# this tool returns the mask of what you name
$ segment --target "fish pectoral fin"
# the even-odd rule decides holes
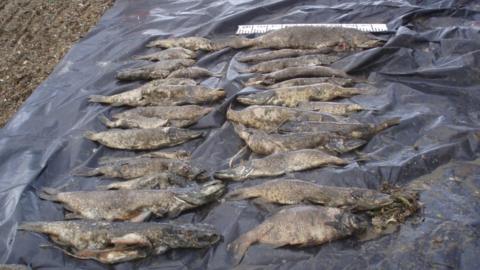
[[[152,248],[152,244],[149,240],[148,238],[143,235],[136,233],[129,233],[119,237],[112,238],[111,241],[115,246],[117,248],[123,246],[138,246]]]
[[[149,218],[152,213],[151,211],[144,211],[142,212],[141,212],[135,216],[134,216],[129,219],[131,223],[132,222],[142,222]]]

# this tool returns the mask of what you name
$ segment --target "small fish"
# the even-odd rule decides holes
[[[271,105],[293,107],[297,107],[301,102],[314,101],[328,101],[337,98],[351,97],[355,95],[367,93],[367,90],[356,88],[346,88],[333,84],[325,83],[311,85],[271,89],[251,94],[238,96],[236,100],[243,104],[250,105]]]
[[[314,206],[299,206],[281,210],[250,231],[242,235],[228,246],[233,251],[237,262],[240,262],[246,252],[251,245],[257,243],[272,245],[277,248],[290,245],[295,246],[312,246],[319,245],[350,236],[364,231],[368,226],[368,222],[359,216],[350,213],[341,209],[328,207]]]
[[[331,77],[309,77],[305,78],[297,78],[284,81],[267,86],[267,88],[271,89],[280,88],[309,85],[321,83],[329,83],[338,85],[344,87],[348,87],[353,86],[355,82],[351,79],[347,78]]]
[[[164,50],[148,54],[134,57],[135,60],[139,60],[160,61],[166,60],[181,59],[195,59],[197,55],[197,53],[191,50],[179,47],[174,47]]]
[[[246,128],[242,125],[235,125],[235,132],[247,145],[254,153],[265,155],[276,153],[285,152],[303,149],[311,149],[316,148],[326,150],[335,153],[345,153],[360,147],[366,143],[366,141],[358,139],[347,139],[337,135],[324,132],[309,132],[280,134],[270,134],[264,131],[254,129]]]
[[[299,67],[291,67],[269,73],[264,74],[249,79],[245,84],[247,86],[265,85],[269,85],[283,81],[296,78],[305,77],[333,77],[348,78],[348,76],[345,72],[341,70],[323,66],[303,66]]]
[[[324,48],[320,49],[307,50],[301,49],[283,49],[264,52],[255,53],[240,57],[238,59],[239,62],[252,62],[256,63],[260,62],[269,61],[282,58],[296,57],[315,54],[321,54],[328,53],[332,51],[330,48]]]
[[[327,113],[335,115],[346,116],[352,113],[364,110],[364,108],[360,105],[352,103],[347,103],[327,102],[302,102],[298,104],[298,109],[316,111],[322,113]]]
[[[143,107],[139,107],[115,114],[112,117],[113,121],[105,117],[101,117],[100,120],[107,126],[111,128],[156,128],[165,126],[186,127],[195,123],[205,115],[213,110],[213,108],[194,105],[187,105],[183,106],[165,106]]]
[[[400,117],[386,120],[378,124],[364,123],[352,123],[330,122],[324,122],[320,123],[316,122],[288,122],[279,127],[279,132],[283,133],[298,132],[322,132],[333,133],[349,138],[359,139],[363,139],[368,140],[376,134],[388,128],[400,123]]]
[[[223,89],[219,88],[213,89],[204,86],[176,85],[162,85],[164,86],[152,87],[143,86],[139,88],[110,96],[93,95],[89,97],[89,101],[93,102],[109,104],[113,106],[120,106],[124,105],[133,106],[139,106],[158,105],[167,106],[193,104],[203,104],[217,101],[225,97],[225,93]]]
[[[205,132],[201,131],[184,129],[172,127],[165,128],[143,129],[120,130],[116,129],[96,133],[90,131],[85,133],[85,138],[98,142],[110,148],[132,150],[149,150],[178,145],[203,136]]]
[[[345,165],[349,162],[345,160],[328,154],[322,151],[314,149],[305,149],[301,150],[280,153],[267,156],[263,158],[250,160],[244,164],[238,166],[231,169],[223,170],[215,172],[214,177],[218,179],[238,181],[241,181],[252,178],[275,176],[279,176],[291,172],[301,171],[320,167],[331,164],[334,165]]]
[[[156,151],[150,152],[132,157],[101,157],[99,160],[99,164],[103,165],[106,164],[118,162],[122,162],[130,160],[133,158],[162,158],[171,159],[186,160],[190,160],[192,155],[188,152],[184,150],[178,150],[176,151]]]
[[[43,199],[60,203],[70,212],[64,216],[68,219],[75,218],[116,221],[120,220],[124,221],[141,222],[145,220],[152,214],[158,217],[168,216],[170,218],[178,216],[181,212],[201,206],[211,202],[222,196],[225,190],[225,186],[222,182],[215,180],[206,183],[200,186],[196,186],[183,188],[175,188],[163,190],[112,190],[90,191],[60,192],[53,189],[44,189],[39,193],[39,197]]]
[[[116,78],[119,80],[144,80],[163,79],[176,70],[193,65],[195,61],[191,59],[176,59],[172,60],[167,60],[159,61],[155,63],[144,67],[124,69],[124,70],[118,72]]]
[[[175,174],[171,173],[163,172],[165,173],[156,173],[140,177],[125,181],[117,182],[112,183],[107,185],[101,185],[97,186],[97,190],[125,189],[129,190],[146,189],[164,189],[169,188],[173,186],[178,186],[182,187],[186,186],[186,181],[182,178]]]
[[[292,58],[284,58],[278,59],[262,62],[247,68],[246,72],[253,73],[268,73],[287,68],[292,67],[314,66],[321,65],[327,65],[337,61],[341,58],[333,55],[321,55],[309,55]]]
[[[169,74],[167,78],[186,78],[195,79],[207,77],[222,77],[222,75],[213,73],[208,70],[204,68],[196,67],[189,67],[187,68],[182,68],[175,71],[170,74]]]
[[[260,106],[254,105],[239,111],[232,110],[231,108],[226,112],[227,119],[235,123],[244,125],[250,127],[260,129],[267,131],[275,131],[279,126],[288,121],[333,121],[337,120],[333,117],[325,114],[300,110],[294,108],[290,108],[277,106]]]
[[[222,238],[212,225],[204,224],[192,224],[147,222],[143,223],[115,222],[93,221],[78,220],[74,221],[24,222],[19,226],[19,230],[28,231],[46,234],[67,254],[78,259],[91,259],[108,264],[120,263],[153,255],[159,255],[171,249],[184,248],[205,248],[215,244]]]
[[[238,189],[227,194],[226,198],[230,200],[238,200],[256,198],[260,198],[267,202],[290,205],[291,204],[300,204],[305,203],[318,204],[333,207],[346,207],[352,210],[359,211],[378,209],[391,204],[396,200],[393,196],[375,190],[360,188],[326,186],[300,180],[292,179],[279,179],[269,181],[255,186]]]
[[[181,37],[179,38],[161,39],[155,40],[146,45],[149,47],[170,48],[179,47],[194,51],[202,50],[205,51],[212,51],[216,49],[212,41],[208,39],[200,37]]]

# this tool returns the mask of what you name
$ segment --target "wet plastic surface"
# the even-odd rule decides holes
[[[358,76],[367,77],[379,90],[376,95],[355,97],[350,100],[377,110],[358,113],[357,118],[374,122],[397,116],[402,118],[401,124],[378,134],[361,150],[375,158],[364,163],[353,163],[344,168],[326,168],[286,175],[329,185],[379,188],[383,182],[412,186],[420,190],[424,211],[420,217],[412,218],[395,233],[365,242],[349,239],[311,248],[274,248],[261,245],[252,245],[238,269],[362,269],[371,268],[394,269],[476,269],[480,263],[480,202],[480,163],[476,159],[479,151],[480,93],[480,5],[473,1],[338,1],[265,1],[243,0],[217,1],[173,1],[119,0],[104,16],[97,27],[71,50],[48,79],[38,88],[0,134],[0,263],[26,263],[37,269],[225,269],[232,268],[232,258],[226,249],[226,245],[261,222],[269,214],[249,202],[222,202],[183,215],[175,220],[190,222],[204,222],[213,224],[225,238],[217,246],[202,250],[177,250],[138,261],[109,266],[92,261],[83,261],[70,258],[57,249],[39,247],[50,243],[45,236],[15,231],[19,221],[62,220],[63,212],[59,205],[39,200],[35,193],[39,187],[62,187],[66,190],[86,190],[106,181],[96,178],[70,177],[70,170],[81,165],[95,165],[99,157],[109,155],[127,155],[133,153],[111,150],[82,138],[84,131],[105,129],[97,118],[101,114],[121,110],[86,102],[88,95],[116,93],[136,87],[138,83],[120,84],[113,78],[116,71],[136,64],[130,56],[147,52],[144,45],[156,36],[182,36],[195,35],[220,38],[234,33],[238,24],[270,23],[318,23],[322,22],[367,23],[387,23],[394,32],[382,36],[390,39],[385,46],[352,55],[335,64]],[[242,144],[230,125],[224,123],[223,110],[229,105],[225,102],[217,111],[202,119],[195,128],[212,128],[208,138],[187,143],[182,148],[193,151],[194,161],[211,172],[227,167],[227,159],[239,150]],[[236,70],[243,67],[234,57],[246,52],[224,50],[202,57],[198,65],[227,74],[220,80],[213,78],[203,81],[205,85],[226,87],[229,98],[241,89],[240,83],[250,75],[239,75]],[[230,184],[229,188],[257,184],[263,180],[254,180],[243,183]]]

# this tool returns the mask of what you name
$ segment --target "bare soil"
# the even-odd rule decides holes
[[[86,34],[96,23],[101,16],[112,4],[114,0],[1,0],[0,5],[0,128],[4,125],[36,87],[46,78],[73,44]]]

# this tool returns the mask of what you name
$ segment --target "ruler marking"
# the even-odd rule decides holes
[[[247,25],[239,25],[236,34],[246,34],[265,33],[269,31],[281,29],[289,27],[309,26],[318,27],[338,27],[358,29],[358,30],[368,32],[383,32],[388,30],[388,29],[386,24],[326,24],[320,23],[318,24],[269,24]]]

